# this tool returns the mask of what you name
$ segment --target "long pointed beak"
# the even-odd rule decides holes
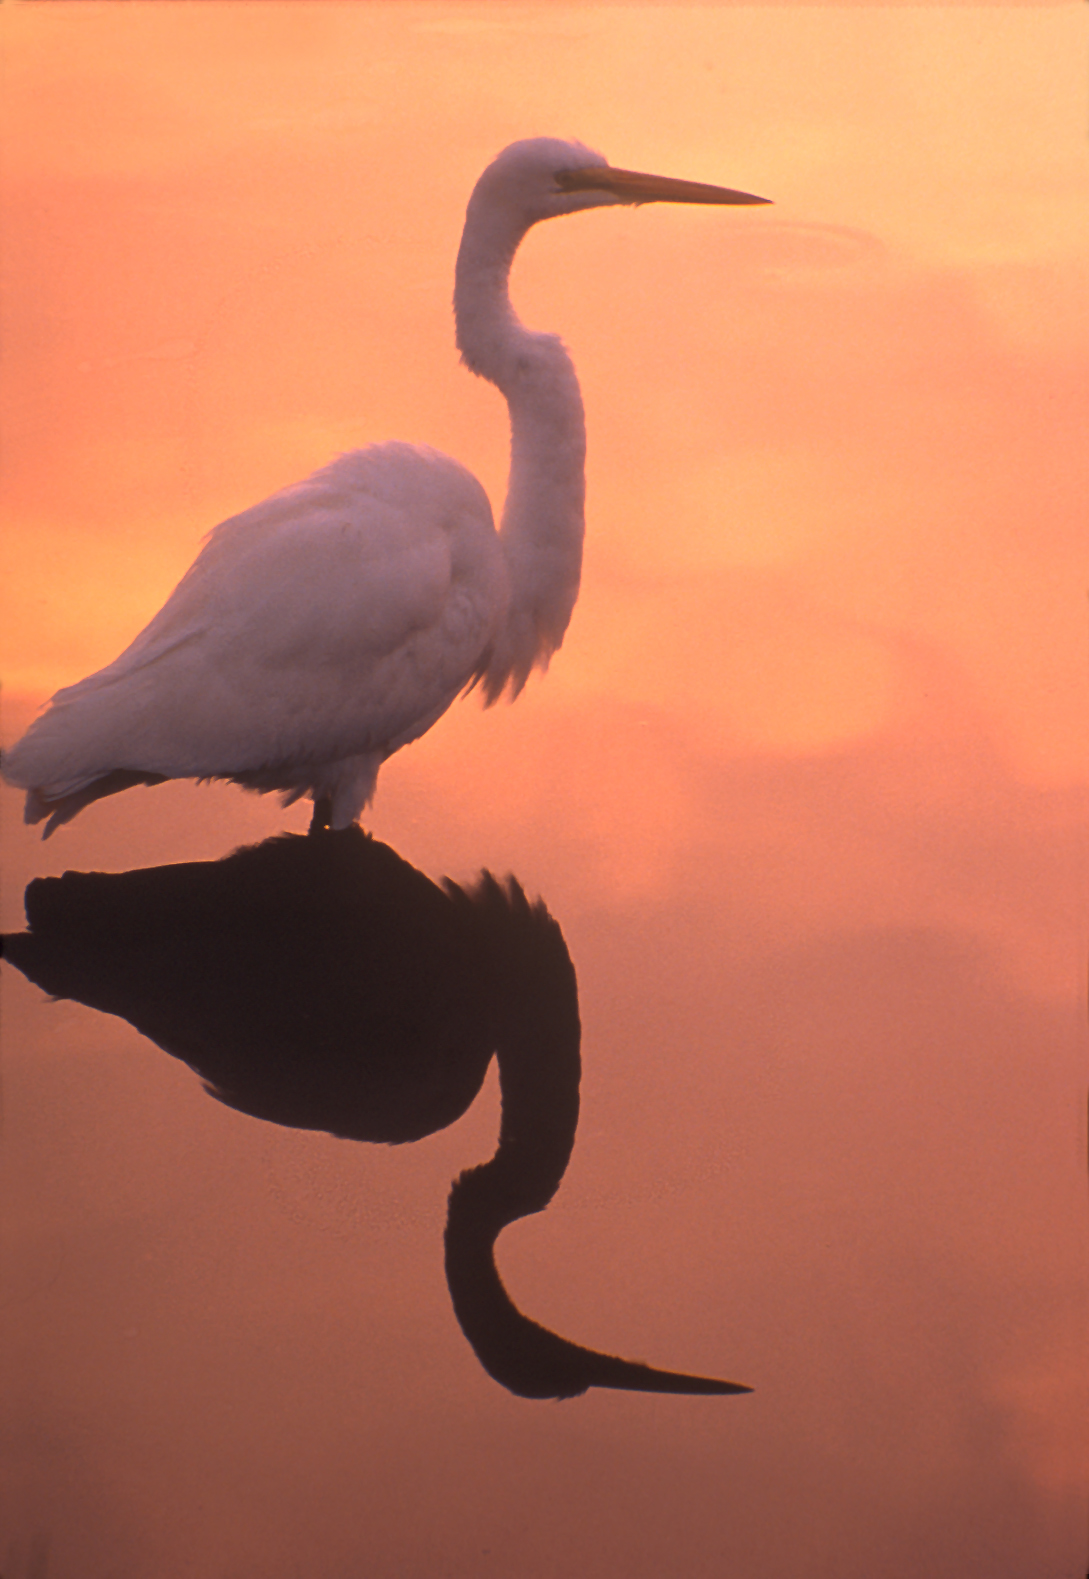
[[[555,175],[556,184],[563,192],[604,190],[623,202],[633,204],[656,202],[745,205],[768,204],[773,200],[717,186],[603,166],[558,171]]]

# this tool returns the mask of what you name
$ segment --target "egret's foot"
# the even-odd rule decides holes
[[[315,835],[329,830],[332,816],[332,798],[328,796],[321,796],[315,799],[313,814],[308,831],[310,835]]]

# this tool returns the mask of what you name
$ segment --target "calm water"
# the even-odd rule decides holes
[[[567,1339],[663,1367],[748,1382],[750,1397],[661,1397],[596,1390],[561,1405],[515,1398],[483,1372],[457,1325],[443,1275],[442,1235],[450,1179],[494,1152],[500,1115],[494,1065],[475,1104],[447,1129],[392,1148],[271,1125],[213,1102],[192,1073],[119,1018],[45,996],[5,964],[4,1139],[7,1573],[106,1574],[714,1574],[928,1575],[1077,1573],[1084,1504],[1070,1468],[1080,1426],[1077,1390],[1084,1302],[1082,1104],[1078,1011],[1023,935],[970,925],[966,892],[1001,860],[1013,912],[1018,873],[1073,858],[1062,806],[1006,801],[982,828],[934,816],[896,839],[879,755],[802,770],[736,767],[709,785],[702,843],[673,855],[670,882],[607,888],[568,829],[542,858],[539,831],[502,817],[490,836],[442,815],[426,749],[394,766],[375,830],[426,871],[473,877],[474,852],[546,895],[578,970],[583,1037],[582,1113],[570,1168],[551,1206],[503,1233],[497,1261],[517,1306]],[[168,786],[103,802],[44,847],[18,826],[9,796],[5,929],[18,926],[23,877],[52,869],[115,870],[217,856],[302,817],[226,789]],[[824,915],[817,868],[851,869],[858,910],[847,926]],[[940,900],[935,872],[953,848],[963,875]],[[714,823],[713,808],[738,806],[733,833]],[[454,732],[494,724],[471,714]]]

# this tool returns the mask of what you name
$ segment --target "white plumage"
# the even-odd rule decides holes
[[[458,346],[467,367],[499,386],[511,412],[511,465],[507,499],[498,534],[484,489],[459,462],[426,448],[393,442],[353,452],[215,528],[192,567],[150,624],[112,664],[63,691],[3,759],[4,777],[27,790],[26,821],[47,819],[45,837],[93,800],[138,783],[174,778],[226,778],[258,791],[281,790],[287,804],[308,793],[315,802],[314,827],[346,828],[370,802],[381,762],[430,728],[462,690],[480,681],[486,703],[520,691],[533,667],[545,667],[564,635],[578,592],[582,552],[585,438],[581,398],[571,360],[557,337],[527,331],[510,307],[507,285],[513,255],[529,226],[547,217],[611,203],[658,201],[752,203],[764,201],[742,193],[621,171],[578,143],[536,138],[510,146],[485,170],[470,199],[457,267],[455,301]]]

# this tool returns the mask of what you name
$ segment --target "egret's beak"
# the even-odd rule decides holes
[[[749,205],[771,203],[769,199],[742,192],[707,184],[647,174],[604,166],[557,171],[555,175],[556,184],[563,192],[586,191],[605,191],[625,203],[636,204],[660,201],[680,203]]]

